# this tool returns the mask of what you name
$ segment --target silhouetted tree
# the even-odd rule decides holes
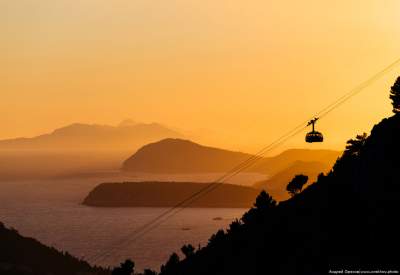
[[[264,190],[260,192],[260,193],[257,197],[253,208],[252,208],[247,212],[243,215],[242,220],[245,224],[256,223],[261,222],[264,218],[264,216],[268,213],[270,209],[274,208],[276,205],[276,201]]]
[[[190,244],[186,245],[184,245],[181,249],[182,252],[185,256],[187,258],[193,255],[195,251],[195,248]]]
[[[398,114],[396,113],[400,113],[400,78],[399,76],[392,87],[391,86],[390,98],[392,101],[393,109],[393,113]]]
[[[256,201],[254,205],[256,209],[268,209],[272,207],[276,206],[276,202],[265,190],[261,191],[259,195],[257,196]]]
[[[161,273],[164,274],[174,274],[174,272],[178,265],[180,261],[179,256],[175,253],[173,253],[170,257],[166,264],[161,266]]]
[[[347,141],[346,149],[345,150],[345,154],[357,156],[360,152],[363,147],[364,146],[368,136],[366,133],[361,134],[363,135],[357,135],[355,139],[351,139]]]
[[[301,192],[302,188],[303,188],[304,184],[306,184],[308,180],[308,176],[302,175],[296,175],[288,184],[286,188],[286,189],[291,196],[293,196]]]
[[[217,244],[221,242],[225,239],[225,234],[223,230],[218,230],[217,233],[212,235],[209,240],[209,245],[211,245],[212,246]]]
[[[240,220],[236,219],[229,225],[229,229],[226,231],[229,233],[236,234],[234,233],[239,232],[242,227],[242,224]]]
[[[134,266],[135,266],[134,262],[129,259],[126,260],[126,261],[120,264],[120,267],[113,268],[112,275],[132,275],[134,272]]]
[[[318,173],[317,182],[319,182],[323,181],[326,176],[324,173],[320,173],[319,175]]]
[[[368,137],[366,133],[361,134],[363,135],[357,135],[355,139],[351,139],[347,141],[345,150],[342,156],[338,159],[334,165],[332,170],[335,172],[336,176],[340,176],[344,178],[339,183],[346,183],[349,175],[358,161],[361,150],[365,147]]]

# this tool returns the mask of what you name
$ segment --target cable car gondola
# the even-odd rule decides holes
[[[315,124],[318,119],[319,118],[315,118],[308,122],[307,126],[313,125],[312,126],[312,131],[306,134],[305,141],[309,143],[319,142],[323,142],[323,136],[321,132],[315,131]]]

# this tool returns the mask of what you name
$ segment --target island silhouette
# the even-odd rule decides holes
[[[122,183],[104,183],[97,186],[92,190],[84,200],[83,204],[88,206],[107,207],[173,207],[191,195],[206,187],[211,183],[177,182],[124,182]],[[214,191],[192,203],[190,207],[230,208],[249,208],[259,193],[259,189],[231,184],[222,184]]]

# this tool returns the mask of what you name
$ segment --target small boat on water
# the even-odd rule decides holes
[[[215,221],[220,221],[224,219],[221,217],[216,217],[212,219]]]

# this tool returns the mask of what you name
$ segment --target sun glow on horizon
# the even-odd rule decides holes
[[[400,5],[398,1],[337,1],[329,3],[314,0],[302,1],[256,1],[246,4],[240,1],[182,0],[166,1],[155,4],[147,1],[104,0],[70,1],[15,1],[7,0],[0,3],[0,56],[1,94],[0,139],[43,134],[61,126],[76,122],[115,124],[125,118],[132,118],[138,121],[157,122],[179,128],[193,140],[204,144],[249,152],[253,152],[277,138],[392,62],[399,57],[400,40],[399,17]],[[317,128],[326,135],[326,143],[309,148],[327,148],[342,149],[345,141],[358,133],[370,130],[373,125],[391,113],[389,90],[400,71],[398,67],[317,124]],[[301,135],[287,143],[284,147],[308,147]]]

